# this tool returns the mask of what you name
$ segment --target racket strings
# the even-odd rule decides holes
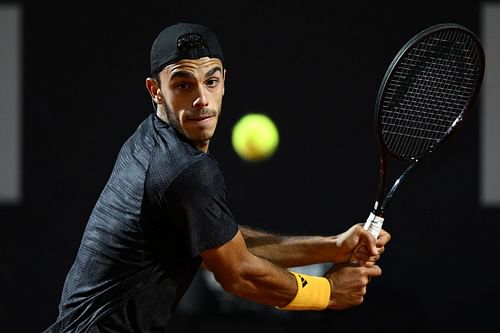
[[[460,120],[465,109],[469,103],[478,83],[480,55],[474,40],[467,34],[460,31],[450,30],[443,30],[425,38],[408,51],[394,69],[392,76],[388,82],[380,104],[382,138],[389,150],[404,158],[411,158],[427,152],[438,142],[447,135]]]
[[[431,142],[443,133],[443,129],[448,129],[449,119],[455,119],[457,115],[453,114],[447,119],[445,114],[461,103],[456,102],[455,98],[447,98],[447,92],[452,91],[457,98],[457,91],[452,90],[458,86],[449,83],[450,79],[454,79],[454,74],[453,61],[452,57],[449,57],[449,62],[443,65],[443,60],[440,56],[440,52],[448,51],[441,46],[439,52],[430,49],[429,57],[426,52],[429,46],[433,48],[440,39],[435,39],[430,43],[425,43],[413,50],[410,54],[413,58],[409,63],[409,67],[403,62],[401,67],[403,71],[409,72],[415,64],[425,64],[426,68],[423,74],[417,75],[415,80],[407,87],[409,93],[406,99],[400,103],[400,109],[406,111],[411,107],[416,110],[412,118],[401,118],[406,121],[400,124],[406,137],[406,141],[399,141],[403,146],[403,150],[408,149],[408,144],[414,142],[414,138],[428,140],[427,143]],[[431,98],[423,99],[426,92]],[[428,110],[438,110],[429,114]],[[442,128],[437,128],[441,123]],[[389,131],[394,134],[399,132]],[[414,144],[412,148],[418,148]],[[397,112],[401,115],[405,113]],[[439,100],[439,104],[435,103]]]

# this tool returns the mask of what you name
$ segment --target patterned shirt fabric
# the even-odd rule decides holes
[[[217,162],[211,155],[200,151],[183,136],[152,113],[140,124],[135,132],[122,146],[110,177],[94,207],[85,229],[77,255],[65,281],[56,322],[46,329],[44,333],[75,332],[166,332],[168,320],[197,272],[201,263],[200,252],[223,245],[234,237],[238,229],[232,214],[227,205],[225,184],[222,172]]]

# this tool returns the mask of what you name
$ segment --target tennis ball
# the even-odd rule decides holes
[[[259,113],[248,113],[238,120],[236,124],[234,125],[232,133],[232,144],[235,151],[243,160],[254,162],[264,160],[272,156],[275,152],[278,146],[279,140],[279,133],[275,124],[267,115]]]

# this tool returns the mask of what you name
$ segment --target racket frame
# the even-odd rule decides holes
[[[482,83],[484,75],[485,54],[480,41],[476,34],[463,26],[455,23],[443,23],[431,26],[423,30],[414,36],[404,44],[393,59],[385,73],[379,88],[376,99],[374,118],[376,136],[378,144],[379,156],[379,178],[377,187],[376,200],[373,208],[363,227],[377,237],[382,227],[384,220],[384,212],[399,187],[424,156],[426,157],[436,150],[436,149],[444,139],[449,137],[458,127],[462,125],[467,115],[474,105]],[[379,122],[380,104],[383,99],[387,84],[393,76],[395,67],[399,64],[402,57],[411,50],[413,45],[435,32],[443,29],[450,30],[459,30],[468,33],[478,47],[481,66],[477,80],[478,84],[465,108],[449,128],[447,134],[438,140],[425,151],[416,156],[409,158],[402,157],[394,153],[389,149],[385,145],[382,138],[382,129]],[[399,160],[404,160],[410,163],[406,168],[394,182],[388,192],[387,189],[387,162],[390,156]]]

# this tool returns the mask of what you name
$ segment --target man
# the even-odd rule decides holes
[[[156,113],[148,116],[122,147],[111,175],[89,218],[77,255],[65,281],[57,321],[44,332],[164,332],[170,317],[201,265],[210,271],[226,291],[249,300],[287,310],[306,310],[341,309],[362,303],[370,279],[381,274],[380,268],[375,264],[390,238],[389,234],[383,230],[377,241],[358,224],[338,236],[324,237],[284,237],[237,225],[227,205],[224,180],[217,162],[208,152],[209,143],[214,133],[221,111],[226,71],[222,51],[215,35],[207,27],[195,24],[179,23],[166,28],[156,37],[151,50],[151,77],[146,79],[146,85],[156,108]],[[324,262],[346,263],[357,261],[356,265],[335,265],[322,277],[294,273],[285,268]]]

